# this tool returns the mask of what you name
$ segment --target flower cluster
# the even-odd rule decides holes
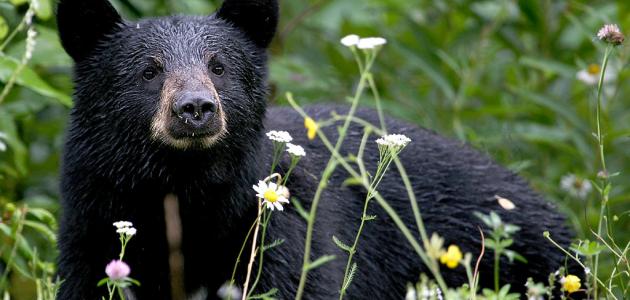
[[[136,228],[134,228],[132,223],[127,221],[119,221],[112,224],[117,228],[116,232],[127,237],[129,237],[134,236],[137,232]]]
[[[277,131],[273,130],[275,131],[270,131],[266,134],[269,139],[275,142],[284,143],[288,143],[292,141],[293,139],[289,133],[285,131]]]
[[[306,154],[304,148],[298,145],[297,145],[289,143],[287,145],[287,152],[291,155],[297,157],[304,157]]]
[[[411,141],[407,136],[399,134],[391,134],[382,137],[376,140],[376,143],[381,146],[389,147],[390,148],[402,148],[406,146]]]
[[[607,24],[601,28],[597,34],[598,38],[603,41],[616,46],[620,45],[624,42],[625,38],[616,24]]]
[[[387,43],[387,40],[381,37],[374,37],[360,38],[358,35],[352,34],[348,35],[341,39],[341,43],[345,46],[350,47],[355,47],[366,50],[369,49],[374,49]]]

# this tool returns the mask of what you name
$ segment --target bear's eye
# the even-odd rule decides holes
[[[150,81],[154,79],[158,74],[158,70],[154,67],[149,67],[143,71],[143,79]]]
[[[222,76],[225,72],[224,67],[219,65],[217,66],[211,66],[211,72],[218,76]]]

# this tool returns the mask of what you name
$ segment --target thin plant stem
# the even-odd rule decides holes
[[[307,229],[305,241],[305,246],[302,270],[295,299],[298,300],[302,299],[309,269],[312,239],[314,226],[318,205],[322,194],[327,185],[328,180],[336,168],[337,163],[336,160],[338,159],[331,156],[326,166],[312,202],[308,220],[307,221]],[[359,100],[364,91],[369,71],[374,61],[375,57],[371,57],[367,62],[365,68],[361,74],[358,86],[357,86],[348,115],[353,117],[358,107]],[[338,139],[334,148],[336,153],[339,150],[344,141],[348,129],[351,123],[351,119],[349,118],[344,121],[344,124],[340,130]]]
[[[0,288],[4,288],[6,284],[9,274],[13,266],[13,260],[15,259],[20,241],[23,238],[21,234],[24,226],[24,221],[25,221],[28,208],[25,206],[24,208],[15,210],[20,213],[15,233],[15,237],[14,244],[12,248],[8,259],[6,262],[6,266],[0,280]]]
[[[230,281],[230,285],[234,285],[235,281],[236,274],[238,266],[239,263],[243,252],[246,247],[247,243],[247,241],[257,223],[257,220],[255,220],[250,227],[250,228],[247,233],[244,241],[237,256],[236,261],[234,265],[233,270]],[[227,300],[231,300],[230,295],[229,295]]]
[[[258,205],[258,211],[257,215],[256,222],[252,244],[250,258],[247,270],[245,282],[243,286],[242,300],[246,300],[249,282],[253,265],[256,255],[256,245],[260,224],[262,208],[262,202],[259,198]]]
[[[262,272],[263,263],[265,248],[265,241],[266,233],[268,226],[272,213],[271,211],[263,213],[263,219],[264,219],[262,227],[262,231],[260,240],[259,255],[259,263],[257,273],[255,279],[250,288],[249,294],[246,297],[250,297],[258,283],[260,279]]]
[[[601,237],[604,221],[604,216],[606,211],[608,199],[608,186],[610,183],[605,159],[604,144],[604,137],[602,131],[601,119],[602,119],[601,113],[603,84],[608,63],[609,58],[614,46],[609,44],[606,49],[602,64],[601,72],[598,84],[597,91],[596,120],[598,148],[599,155],[603,176],[603,183],[599,190],[601,197],[600,211],[598,223],[597,235]],[[594,278],[597,278],[599,263],[599,253],[596,253],[594,260],[594,271],[593,269]],[[598,286],[596,282],[593,287],[594,291],[594,298],[598,300]]]

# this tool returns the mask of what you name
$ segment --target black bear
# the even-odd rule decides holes
[[[185,292],[215,299],[218,288],[229,279],[237,254],[257,212],[257,202],[252,186],[268,174],[272,149],[263,133],[272,129],[289,131],[308,153],[287,183],[293,195],[307,208],[329,153],[320,141],[309,141],[305,136],[302,117],[288,108],[267,108],[267,48],[274,35],[278,19],[278,0],[226,0],[218,11],[210,16],[179,16],[124,21],[107,0],[62,0],[58,7],[58,27],[63,46],[75,62],[75,105],[71,113],[62,165],[62,215],[59,236],[59,275],[63,281],[58,299],[100,299],[106,290],[95,286],[105,275],[105,265],[117,256],[119,245],[112,223],[121,220],[132,221],[138,230],[124,257],[131,267],[131,276],[143,284],[128,291],[137,299],[171,299],[169,256],[163,199],[170,194],[177,195],[181,218]],[[521,226],[512,249],[529,259],[527,264],[503,262],[501,280],[519,290],[530,276],[541,281],[563,263],[562,255],[543,239],[542,232],[548,230],[566,246],[572,235],[553,206],[534,193],[522,179],[464,144],[396,120],[388,119],[389,131],[407,135],[413,141],[400,155],[407,167],[429,235],[435,231],[445,238],[446,244],[457,243],[465,252],[480,253],[479,219],[472,212],[486,213],[496,210],[506,222]],[[347,299],[403,299],[407,282],[415,282],[426,269],[388,215],[374,202],[370,213],[378,217],[367,225],[355,257],[359,270],[347,293]],[[342,184],[349,175],[338,168],[324,192],[314,232],[312,258],[332,253],[338,258],[310,272],[303,299],[337,299],[347,256],[332,242],[332,235],[349,242],[356,232],[366,191]],[[263,275],[255,292],[278,288],[276,299],[289,299],[295,296],[302,264],[306,223],[291,205],[283,213],[273,215],[266,240],[285,239],[286,243],[266,253]],[[381,182],[381,192],[411,229],[415,224],[403,185],[395,170]],[[353,124],[341,154],[357,153],[363,130]],[[305,110],[316,119],[327,119],[332,111],[347,112],[343,106],[312,106]],[[485,255],[481,265],[481,285],[492,286],[492,255]],[[465,281],[464,269],[444,269],[444,277],[453,287]],[[368,147],[365,156],[369,170],[374,168],[379,155],[376,147]],[[494,195],[510,199],[517,205],[515,210],[500,210]],[[370,121],[378,121],[372,110],[359,110],[359,116]],[[334,126],[321,129],[331,137],[337,136]],[[239,269],[237,282],[243,284],[244,271]]]

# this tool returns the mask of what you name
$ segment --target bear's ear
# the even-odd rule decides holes
[[[222,6],[217,13],[217,17],[225,20],[231,23],[240,29],[258,46],[264,48],[268,47],[275,34],[278,21],[279,9],[277,0],[225,0]]]
[[[107,34],[113,33],[122,21],[122,19],[118,13],[108,0],[61,0],[58,5],[57,14],[57,20],[59,33],[62,44],[68,54],[76,61],[80,61],[86,58],[96,47],[99,41],[104,38]]]

